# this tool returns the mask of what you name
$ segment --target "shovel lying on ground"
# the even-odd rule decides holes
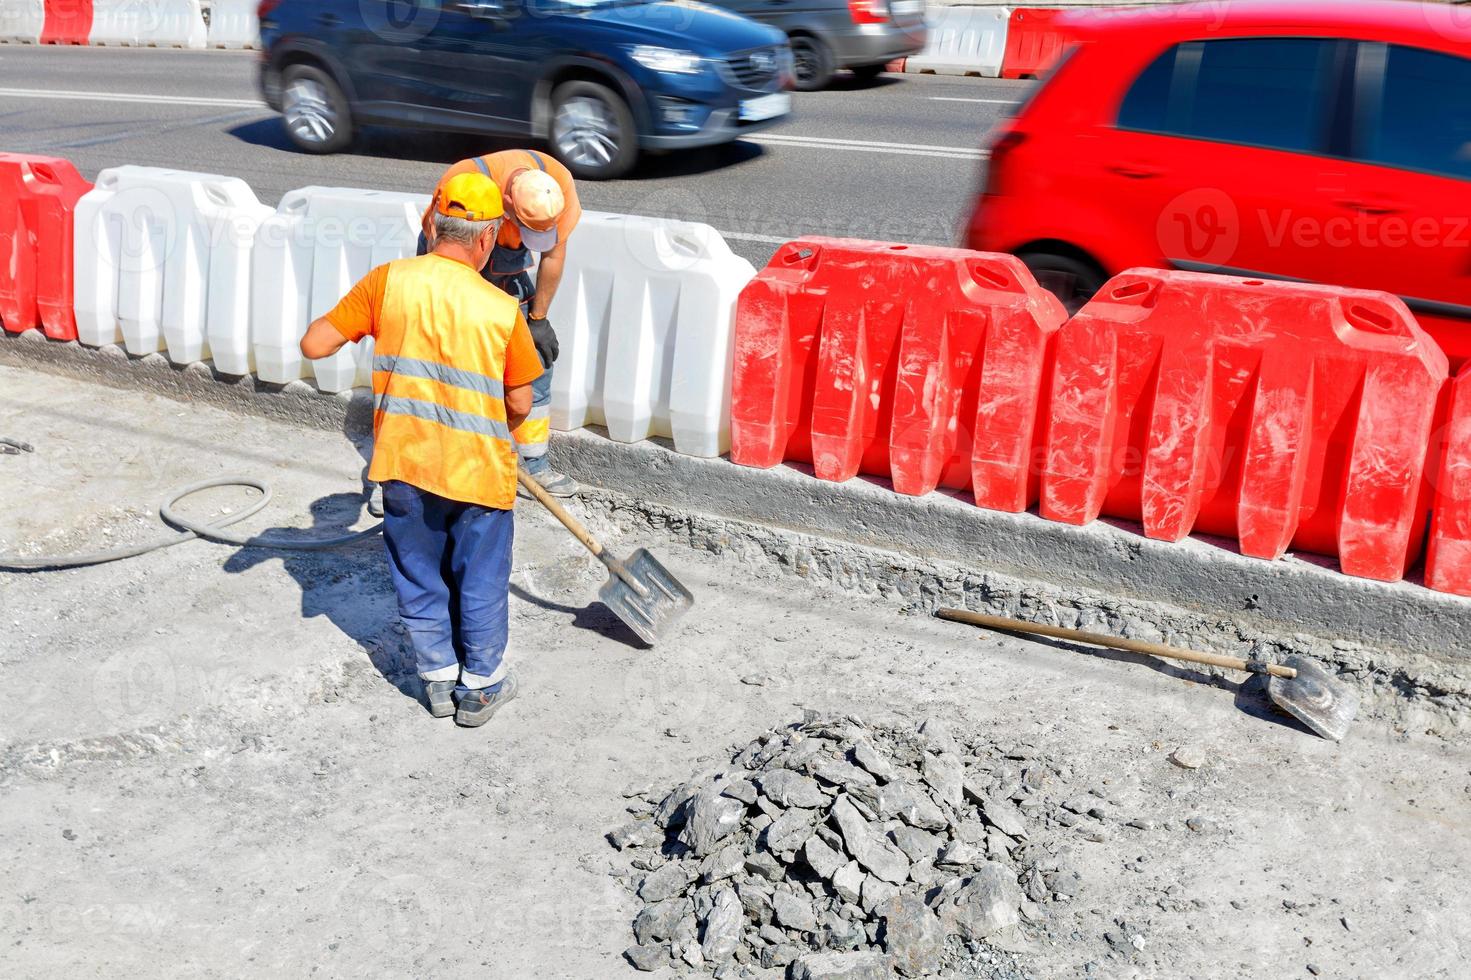
[[[599,599],[645,642],[653,646],[693,605],[693,595],[666,570],[647,550],[640,548],[622,562],[611,556],[581,523],[575,518],[533,478],[523,471],[518,470],[518,478],[522,486],[533,496],[609,569],[610,576],[599,592]]]
[[[1044,636],[1180,661],[1202,664],[1268,676],[1268,694],[1273,702],[1321,737],[1334,741],[1343,740],[1357,712],[1359,694],[1334,679],[1312,661],[1292,655],[1279,664],[1186,650],[1155,643],[1120,638],[953,609],[943,608],[936,611],[937,618],[1003,631]]]

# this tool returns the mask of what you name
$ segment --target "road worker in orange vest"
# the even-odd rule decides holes
[[[508,150],[456,162],[445,173],[435,191],[436,200],[447,182],[460,174],[480,173],[491,178],[502,191],[507,213],[485,272],[486,279],[520,301],[545,371],[534,387],[531,415],[514,433],[524,469],[554,495],[568,498],[580,489],[573,479],[552,469],[547,458],[553,365],[560,353],[556,333],[548,314],[564,274],[568,240],[583,214],[571,172],[554,158],[533,150]],[[425,212],[424,244],[427,249],[433,242],[432,206]],[[537,269],[534,284],[529,271]]]
[[[467,172],[445,181],[434,201],[432,250],[374,268],[328,313],[311,324],[300,345],[305,358],[328,357],[349,342],[373,336],[374,449],[369,478],[383,486],[384,538],[401,616],[412,643],[430,712],[470,728],[482,725],[516,695],[516,679],[507,666],[508,606],[518,462],[513,432],[532,411],[533,384],[544,371],[518,301],[481,278],[501,231],[504,211],[500,188],[486,175]]]

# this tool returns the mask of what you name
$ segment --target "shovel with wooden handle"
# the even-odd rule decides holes
[[[647,644],[655,645],[693,605],[693,595],[646,550],[641,548],[622,561],[609,554],[584,526],[574,517],[531,476],[524,471],[518,470],[519,483],[572,533],[610,571],[610,576],[599,592],[599,599]]]
[[[1335,741],[1342,740],[1356,714],[1359,700],[1357,693],[1338,682],[1312,661],[1294,656],[1279,664],[1175,648],[1162,644],[1121,638],[954,609],[943,608],[936,611],[937,618],[1008,632],[1037,635],[1175,660],[1268,675],[1268,695],[1274,703],[1322,737]]]

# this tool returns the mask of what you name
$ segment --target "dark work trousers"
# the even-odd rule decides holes
[[[458,680],[457,691],[497,689],[507,673],[508,595],[514,532],[513,512],[449,500],[396,480],[383,484],[385,516],[384,538],[402,620],[411,638],[419,675],[426,681]]]

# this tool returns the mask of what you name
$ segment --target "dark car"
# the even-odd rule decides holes
[[[717,5],[781,29],[790,39],[796,62],[796,87],[807,92],[827,87],[837,69],[849,69],[863,79],[877,76],[888,62],[920,53],[926,45],[925,0],[711,0]]]
[[[632,0],[264,0],[259,9],[262,44],[260,84],[267,103],[282,113],[292,142],[307,152],[328,153],[346,148],[357,128],[370,123],[544,139],[577,176],[594,180],[616,177],[631,169],[641,150],[670,150],[723,143],[771,125],[790,114],[793,62],[785,36],[776,29],[706,5]]]

